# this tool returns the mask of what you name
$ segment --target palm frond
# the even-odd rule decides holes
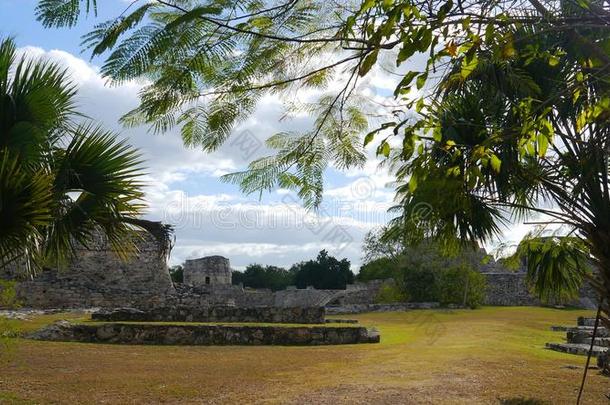
[[[0,149],[0,268],[17,259],[24,261],[25,268],[32,272],[40,261],[41,251],[44,244],[44,229],[51,224],[53,219],[52,214],[54,203],[50,175],[41,170],[33,172],[23,167],[18,158],[5,149]]]
[[[573,237],[534,237],[530,235],[521,242],[515,255],[526,259],[528,272],[527,277],[528,284],[541,300],[548,302],[562,303],[568,300],[578,297],[579,290],[583,283],[585,276],[591,272],[588,249],[580,239]]]
[[[135,250],[135,246],[129,242],[131,230],[125,219],[134,219],[141,215],[143,204],[142,184],[139,180],[143,174],[141,166],[142,161],[138,153],[123,141],[117,141],[116,135],[89,124],[79,126],[66,149],[57,150],[55,154],[56,167],[54,189],[59,204],[55,220],[49,233],[47,244],[47,256],[60,263],[66,261],[77,243],[86,246],[97,230],[101,228],[118,254],[124,257]]]

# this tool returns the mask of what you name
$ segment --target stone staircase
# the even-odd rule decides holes
[[[556,326],[551,329],[555,331],[566,331],[566,343],[547,343],[546,346],[549,349],[566,353],[581,355],[587,355],[591,344],[595,322],[595,318],[591,318],[579,317],[577,321],[577,327]],[[597,357],[609,351],[610,349],[610,330],[602,326],[598,326],[593,348],[592,352],[592,356]]]

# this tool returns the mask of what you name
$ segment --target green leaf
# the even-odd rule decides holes
[[[379,50],[375,48],[375,50],[369,53],[364,59],[360,65],[359,70],[359,75],[362,76],[366,75],[370,70],[375,63],[376,63]]]
[[[432,134],[434,141],[439,142],[442,140],[442,135],[441,128],[439,127],[435,127]]]
[[[498,173],[500,172],[502,162],[501,161],[495,154],[492,154],[490,157],[490,163],[493,170]]]
[[[397,67],[399,67],[401,63],[408,59],[410,57],[417,51],[417,47],[416,44],[411,41],[405,41],[402,46],[397,56],[397,60],[396,63]]]
[[[418,90],[422,88],[425,84],[427,80],[428,73],[426,71],[419,76],[417,77],[416,84]]]
[[[373,141],[376,131],[374,131],[367,134],[364,139],[364,144],[362,145],[366,147],[369,143]]]
[[[558,65],[560,61],[560,58],[556,56],[552,55],[550,56],[549,57],[548,62],[549,66],[551,66],[553,67]]]
[[[372,8],[375,4],[375,0],[365,0],[362,4],[360,10],[361,14],[363,12],[365,12]]]
[[[448,12],[450,12],[453,7],[453,2],[452,0],[448,0],[446,3],[441,6],[438,12],[438,19],[441,20],[446,16]]]
[[[258,16],[260,17],[255,17],[250,19],[249,22],[251,26],[256,28],[263,29],[267,28],[273,25],[273,21],[270,17],[266,16]]]
[[[418,186],[418,182],[417,178],[415,174],[412,174],[409,180],[408,187],[409,187],[409,191],[412,193],[416,190]]]
[[[473,73],[473,72],[476,68],[478,64],[478,59],[476,55],[473,55],[472,57],[466,58],[462,64],[460,74],[463,79],[465,79]]]
[[[537,137],[538,147],[538,155],[543,158],[546,154],[549,144],[549,140],[547,136],[541,132],[542,133],[538,133]]]
[[[382,153],[385,157],[389,157],[390,153],[390,147],[389,143],[385,142],[382,148]]]
[[[377,149],[377,155],[382,155],[386,157],[389,157],[390,153],[390,146],[386,139],[384,140],[379,146]]]
[[[401,89],[408,87],[415,77],[421,73],[419,72],[413,71],[409,71],[403,78],[396,88],[394,92],[394,96],[397,96],[401,91]]]

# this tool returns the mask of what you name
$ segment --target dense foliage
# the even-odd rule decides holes
[[[486,280],[484,275],[477,271],[467,266],[457,266],[441,271],[438,282],[438,297],[441,305],[448,305],[452,304],[475,308],[483,304],[485,297]]]
[[[371,231],[365,240],[363,248],[365,257],[374,258],[363,265],[356,279],[361,281],[393,279],[393,283],[384,285],[377,298],[378,302],[396,302],[400,297],[403,301],[420,302],[439,302],[443,305],[453,304],[463,306],[477,307],[483,303],[485,296],[485,276],[475,270],[489,258],[476,251],[465,249],[458,254],[449,256],[444,254],[437,244],[428,241],[415,246],[403,246],[401,249],[395,240],[387,240],[387,229]],[[390,257],[382,256],[384,252],[392,252]]]
[[[408,301],[408,296],[405,292],[403,287],[399,283],[395,282],[389,283],[384,283],[380,288],[375,299],[376,303],[380,303],[384,304],[406,302]]]
[[[357,280],[364,282],[372,280],[380,280],[392,278],[396,279],[400,278],[400,261],[395,258],[381,257],[380,258],[374,259],[362,265],[356,277]]]
[[[324,250],[321,250],[315,260],[311,260],[293,265],[290,271],[295,273],[294,281],[297,288],[304,288],[312,286],[318,289],[345,289],[347,284],[353,283],[355,278],[354,274],[350,269],[350,262],[346,259],[339,260],[331,256]]]
[[[294,272],[285,269],[280,267],[269,265],[265,266],[257,264],[249,264],[243,272],[234,271],[232,275],[232,284],[243,284],[244,287],[257,288],[266,288],[275,291],[282,290],[291,285],[294,285],[294,280],[295,276]]]

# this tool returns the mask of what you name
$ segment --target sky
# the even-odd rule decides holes
[[[146,161],[146,202],[148,206],[145,218],[175,225],[176,243],[170,259],[170,264],[179,264],[185,260],[210,255],[222,255],[229,258],[234,269],[242,269],[251,263],[285,266],[314,258],[321,249],[325,249],[332,255],[351,260],[353,271],[357,271],[362,258],[362,239],[368,230],[383,225],[392,216],[386,211],[393,204],[392,177],[378,166],[372,147],[367,151],[371,159],[362,169],[341,172],[330,168],[326,175],[324,202],[318,212],[306,211],[294,193],[281,189],[257,195],[243,195],[236,185],[223,183],[218,179],[221,175],[246,168],[249,161],[266,154],[264,139],[280,131],[300,131],[312,126],[310,118],[301,116],[288,120],[280,120],[283,112],[281,100],[274,96],[263,97],[252,116],[235,128],[227,143],[212,154],[183,146],[178,129],[162,134],[152,134],[144,127],[126,129],[117,122],[121,116],[138,105],[138,93],[143,83],[133,82],[111,87],[99,74],[100,59],[90,60],[89,55],[80,48],[81,36],[89,31],[95,23],[117,15],[126,8],[126,0],[105,0],[97,21],[91,16],[72,29],[44,29],[33,15],[37,0],[0,0],[0,37],[13,36],[20,51],[31,56],[51,59],[66,67],[79,87],[78,101],[81,111],[139,149]],[[380,70],[369,73],[366,91],[381,101],[388,98],[396,84],[396,78]],[[506,229],[504,241],[516,241],[527,231],[523,225],[513,225]]]

